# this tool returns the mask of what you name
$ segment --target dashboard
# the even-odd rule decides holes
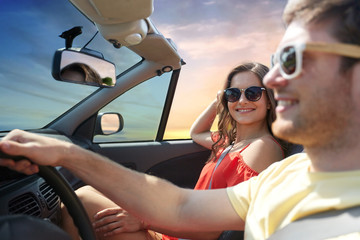
[[[11,170],[5,167],[0,167],[0,215],[24,214],[48,220],[59,226],[61,222],[61,210],[60,212],[61,201],[59,197],[51,186],[42,178],[36,174],[28,176]],[[84,185],[83,182],[66,169],[58,166],[57,169],[74,190]],[[67,141],[75,142],[55,131],[43,130],[38,132],[41,134]],[[86,147],[86,144],[82,143],[81,146]],[[78,143],[81,141],[75,141]]]

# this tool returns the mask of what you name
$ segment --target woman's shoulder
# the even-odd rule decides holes
[[[270,136],[263,136],[252,141],[248,147],[241,153],[245,162],[251,167],[258,172],[260,172],[266,168],[273,163],[283,159],[284,157],[282,149],[280,145]]]
[[[264,135],[254,140],[250,143],[249,147],[253,148],[258,149],[262,152],[271,152],[278,153],[282,155],[283,155],[283,151],[281,146],[280,144],[273,136],[269,135]]]

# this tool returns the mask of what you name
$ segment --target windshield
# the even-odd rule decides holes
[[[82,34],[75,38],[73,47],[84,47],[96,33],[98,28],[85,17],[67,0],[54,0],[50,1],[42,0],[2,0],[0,10],[0,27],[1,31],[0,58],[0,100],[1,104],[0,125],[0,131],[6,131],[14,128],[27,129],[42,128],[90,94],[98,89],[97,87],[73,84],[57,81],[51,76],[52,59],[56,50],[65,47],[65,39],[58,37],[61,33],[76,26],[82,26]],[[107,60],[115,63],[117,75],[129,68],[141,60],[141,57],[126,48],[116,49],[99,34],[86,47],[101,52]]]

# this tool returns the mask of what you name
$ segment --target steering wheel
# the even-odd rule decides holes
[[[40,176],[52,187],[66,207],[75,224],[79,231],[81,238],[85,240],[96,240],[93,228],[85,210],[82,204],[77,196],[69,184],[64,178],[54,167],[46,166],[39,166],[39,171],[38,175]]]

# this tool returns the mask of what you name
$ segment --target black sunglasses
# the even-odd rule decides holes
[[[244,92],[246,98],[250,101],[254,102],[259,101],[262,95],[262,91],[265,91],[266,89],[262,87],[254,86],[252,86],[245,89],[231,88],[226,89],[224,90],[225,98],[228,102],[235,102],[239,100],[241,96],[241,93]]]

